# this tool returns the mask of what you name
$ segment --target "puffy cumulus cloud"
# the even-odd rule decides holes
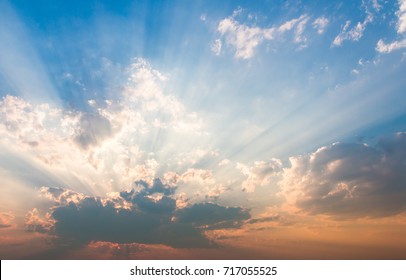
[[[288,21],[276,27],[262,28],[255,26],[249,26],[236,20],[236,17],[242,13],[241,8],[233,13],[233,15],[224,19],[219,22],[217,30],[222,37],[220,39],[216,39],[212,49],[212,51],[219,56],[221,48],[217,48],[222,45],[222,40],[224,40],[227,45],[235,49],[235,58],[240,59],[248,59],[253,57],[255,48],[263,42],[275,40],[279,36],[289,31],[294,31],[294,37],[293,41],[296,43],[303,43],[307,41],[307,39],[304,33],[305,28],[310,17],[307,15],[302,15],[299,17]]]
[[[221,20],[218,26],[218,30],[221,35],[225,37],[226,44],[235,47],[235,57],[241,59],[247,59],[252,57],[254,53],[254,49],[265,39],[269,39],[273,38],[274,29],[272,28],[263,30],[258,27],[250,27],[244,24],[241,24],[232,18],[228,18]]]
[[[153,68],[148,62],[142,59],[135,59],[131,65],[116,75],[124,74],[127,80],[114,100],[89,100],[90,108],[88,112],[72,111],[46,104],[32,104],[19,97],[6,95],[0,102],[0,149],[19,164],[7,164],[4,160],[0,160],[5,169],[18,176],[22,160],[26,169],[24,175],[34,177],[40,174],[52,174],[52,179],[38,185],[77,186],[77,189],[84,189],[89,193],[100,195],[129,186],[135,181],[144,180],[151,184],[160,166],[157,160],[158,156],[165,157],[168,163],[173,164],[179,161],[177,156],[192,151],[203,133],[203,121],[193,112],[189,112],[176,97],[164,91],[164,85],[169,78]],[[189,161],[196,160],[200,155],[191,155]],[[185,169],[190,166],[188,162],[181,162]],[[26,179],[28,183],[33,180]],[[182,145],[177,144],[182,140]]]
[[[12,221],[14,220],[15,216],[10,212],[1,212],[0,215],[0,229],[3,228],[8,228],[12,226]]]
[[[136,182],[136,188],[131,190],[112,194],[105,198],[82,195],[69,190],[50,188],[42,188],[41,192],[54,200],[55,206],[49,209],[49,213],[46,219],[40,219],[36,209],[27,214],[26,224],[29,229],[34,231],[47,232],[57,237],[58,241],[63,243],[86,244],[93,242],[108,242],[124,244],[136,243],[149,244],[161,244],[178,248],[211,247],[215,245],[214,241],[209,239],[205,234],[206,230],[215,229],[236,228],[241,226],[245,220],[250,218],[248,210],[237,207],[226,207],[211,203],[203,203],[190,205],[182,208],[178,208],[173,193],[175,188],[164,184],[160,179],[155,179],[152,185],[142,181]],[[69,197],[75,197],[75,199],[66,199]]]
[[[255,191],[256,187],[263,186],[269,184],[282,168],[282,162],[278,159],[273,158],[269,161],[257,161],[250,165],[242,164],[244,163],[237,163],[236,167],[242,174],[246,176],[246,180],[242,181],[242,187],[244,191],[251,192]]]
[[[202,185],[211,185],[215,183],[215,179],[213,175],[211,170],[204,169],[188,168],[185,172],[181,173],[171,172],[166,172],[164,175],[164,179],[166,183],[173,186],[176,185],[188,183]]]
[[[59,204],[69,204],[70,202],[77,203],[84,198],[84,195],[74,191],[67,189],[60,188],[54,187],[41,187],[40,189],[40,193],[42,196]]]
[[[180,176],[180,179],[185,182],[190,182],[204,184],[210,184],[214,183],[214,178],[211,170],[210,170],[190,168]]]
[[[164,181],[168,184],[172,186],[176,185],[179,187],[177,195],[181,200],[177,202],[179,206],[184,205],[188,205],[193,202],[204,201],[209,201],[218,199],[220,195],[230,189],[225,187],[223,183],[217,182],[220,176],[215,177],[212,170],[192,168],[188,168],[185,172],[181,173],[171,172],[166,172],[163,177]]]
[[[406,0],[398,0],[399,8],[399,9],[396,13],[396,14],[398,17],[397,32],[400,34],[406,32]]]
[[[47,104],[33,105],[21,98],[13,96],[7,95],[0,101],[0,133],[3,137],[2,142],[6,144],[14,143],[15,144],[20,144],[24,147],[40,148],[46,144],[49,148],[49,142],[52,143],[63,141],[73,134],[78,122],[78,117],[71,114],[71,112],[64,112],[60,109],[54,108]]]
[[[34,208],[26,214],[25,221],[25,226],[27,231],[33,232],[46,233],[49,231],[53,224],[53,222],[48,213],[46,216],[46,218],[42,218],[39,214],[38,208]]]
[[[286,198],[287,206],[311,214],[324,214],[338,218],[379,217],[394,215],[406,211],[406,175],[404,171],[406,154],[406,133],[398,133],[395,137],[382,139],[376,147],[355,143],[337,143],[331,146],[323,147],[312,154],[290,158],[291,166],[283,169],[283,178],[280,183],[282,189],[281,193]]]

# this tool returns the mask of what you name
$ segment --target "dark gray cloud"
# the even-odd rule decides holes
[[[171,187],[162,183],[162,182],[159,178],[155,178],[153,181],[152,185],[150,185],[146,182],[144,180],[140,180],[135,182],[135,185],[141,187],[140,193],[141,192],[147,194],[161,193],[165,195],[169,195],[173,194],[176,188],[175,187]]]
[[[244,221],[250,218],[250,216],[247,210],[244,210],[238,207],[224,207],[216,204],[210,203],[205,203],[201,204],[195,204],[189,207],[181,209],[177,212],[176,219],[177,217],[178,222],[189,224],[199,227],[205,227],[208,229],[233,228],[237,228],[241,226]]]
[[[137,183],[138,187],[142,186],[141,190],[121,191],[118,197],[103,199],[96,197],[87,197],[77,194],[73,196],[72,191],[62,191],[51,188],[49,197],[53,197],[57,205],[52,208],[50,213],[54,223],[49,232],[58,237],[58,241],[64,243],[87,244],[92,241],[101,241],[121,243],[163,244],[179,248],[194,248],[215,246],[214,242],[208,239],[204,232],[207,229],[238,227],[242,225],[244,221],[250,218],[248,211],[239,207],[226,207],[210,203],[196,204],[180,209],[176,208],[176,200],[169,195],[175,189],[163,184],[157,178],[152,185],[142,182]],[[76,199],[59,199],[63,193],[67,193]]]
[[[248,223],[251,224],[262,223],[267,222],[278,221],[280,220],[280,216],[278,215],[272,215],[274,216],[270,216],[261,218],[257,218],[248,220],[247,224]]]
[[[111,124],[110,124],[109,120],[98,114],[87,113],[83,113],[80,118],[79,123],[79,127],[76,132],[74,136],[74,141],[81,147],[85,149],[92,145],[96,145],[104,140],[110,136],[112,132]]]
[[[310,155],[291,159],[292,167],[284,170],[283,190],[290,201],[294,201],[297,207],[311,214],[325,214],[335,216],[339,218],[368,217],[380,217],[394,215],[406,211],[406,133],[399,133],[392,137],[384,138],[375,147],[357,143],[338,143],[331,146],[322,148]]]

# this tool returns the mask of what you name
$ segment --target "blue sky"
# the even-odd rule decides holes
[[[162,1],[1,1],[0,6],[0,136],[0,172],[4,179],[0,223],[4,257],[8,257],[8,239],[12,232],[20,234],[22,248],[31,240],[40,236],[77,239],[82,233],[74,231],[63,232],[64,219],[69,203],[74,203],[87,222],[89,203],[113,219],[124,222],[121,210],[141,224],[144,218],[154,220],[154,207],[167,210],[168,220],[159,226],[177,232],[181,226],[198,245],[217,244],[225,236],[233,240],[227,247],[240,246],[245,236],[261,229],[279,228],[280,237],[290,231],[286,224],[298,224],[298,233],[313,225],[322,226],[338,220],[355,221],[363,218],[367,229],[379,220],[397,232],[404,232],[406,181],[403,175],[405,149],[406,99],[404,95],[406,86],[406,2],[379,0],[345,1]],[[132,231],[140,239],[99,233],[105,228],[98,224],[81,246],[87,250],[106,245],[100,242],[159,245],[181,247],[178,235],[169,238],[157,233],[151,241],[142,237],[149,232],[126,227],[121,230]],[[328,241],[338,244],[351,235],[348,224],[342,224],[348,234]],[[199,220],[201,211],[213,211],[214,221]],[[266,252],[256,253],[252,246],[253,256],[269,257]],[[385,239],[378,234],[371,242]],[[393,203],[393,194],[401,200]],[[41,244],[31,251],[37,254]]]

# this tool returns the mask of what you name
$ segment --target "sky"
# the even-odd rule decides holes
[[[406,43],[406,0],[307,1],[303,0],[217,1],[98,1],[0,0],[0,259],[406,259]]]

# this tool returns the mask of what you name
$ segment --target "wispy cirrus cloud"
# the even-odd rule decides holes
[[[281,160],[275,158],[268,161],[257,161],[250,165],[248,165],[241,163],[237,163],[236,167],[246,178],[242,183],[242,187],[244,191],[249,192],[254,192],[257,187],[261,186],[270,185],[273,179],[275,181],[275,177],[282,168],[282,164]]]
[[[341,33],[336,36],[332,44],[334,46],[340,46],[342,45],[344,41],[359,41],[363,35],[364,32],[368,24],[372,22],[373,18],[371,15],[368,15],[363,22],[359,22],[354,26],[350,29],[349,28],[351,24],[350,20],[346,21],[346,22],[342,28]]]
[[[374,22],[382,7],[376,0],[371,1],[361,1],[361,7],[365,14],[365,19],[362,21],[358,21],[355,25],[350,28],[351,24],[351,20],[347,20],[342,27],[341,31],[335,38],[332,43],[332,46],[338,47],[342,45],[346,41],[358,41],[362,38],[367,27]]]
[[[397,10],[396,14],[398,18],[397,27],[397,33],[402,37],[398,39],[389,43],[385,43],[383,39],[381,39],[377,42],[376,49],[378,52],[383,53],[390,53],[397,50],[401,49],[406,48],[406,38],[404,38],[404,36],[406,32],[406,1],[404,0],[398,0],[399,9]]]
[[[323,34],[325,30],[329,23],[329,19],[324,16],[322,16],[315,19],[312,24],[313,28],[315,28],[319,34]]]
[[[215,40],[215,46],[219,46],[223,40],[226,45],[233,48],[235,52],[234,56],[238,59],[248,59],[253,57],[255,49],[262,43],[266,41],[272,41],[286,33],[293,30],[293,43],[305,45],[307,38],[304,34],[306,26],[310,18],[308,15],[304,14],[297,18],[292,19],[280,25],[267,28],[263,28],[256,26],[250,26],[236,20],[236,16],[241,14],[242,10],[240,9],[231,16],[221,20],[218,25],[217,30],[220,34],[221,38]],[[218,48],[212,48],[212,50],[215,54],[219,54]]]

